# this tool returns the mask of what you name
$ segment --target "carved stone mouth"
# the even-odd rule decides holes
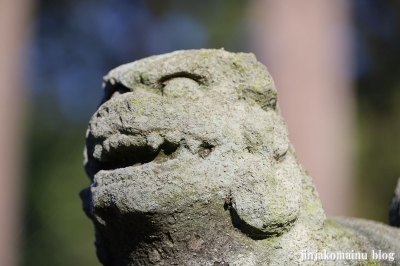
[[[173,143],[165,140],[161,144],[156,147],[146,144],[141,146],[129,145],[118,145],[116,148],[112,147],[105,150],[101,144],[96,144],[89,154],[89,167],[91,168],[93,175],[102,170],[114,170],[129,167],[138,167],[150,163],[162,163],[168,160],[176,158],[178,151],[181,146],[181,143]],[[96,156],[95,150],[100,148],[102,151],[100,156]]]
[[[126,133],[119,132],[106,138],[96,137],[90,132],[87,138],[87,155],[88,161],[85,167],[88,174],[93,178],[101,170],[113,171],[121,168],[132,167],[140,167],[145,164],[154,163],[160,164],[176,158],[180,154],[183,149],[192,154],[197,155],[203,160],[210,155],[215,148],[215,141],[207,140],[197,140],[190,137],[182,135],[178,137],[181,133],[176,133],[175,137],[167,137],[168,133],[152,132],[148,133],[142,132],[138,134]]]

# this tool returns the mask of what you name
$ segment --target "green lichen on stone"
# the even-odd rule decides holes
[[[382,264],[378,264],[380,263],[376,261],[369,258],[368,261],[364,262],[364,261],[360,264],[363,266],[379,266]]]

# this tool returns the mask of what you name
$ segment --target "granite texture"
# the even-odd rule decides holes
[[[95,225],[97,254],[102,265],[340,265],[384,265],[397,262],[400,253],[399,230],[381,224],[353,219],[342,218],[327,220],[311,179],[305,170],[297,161],[294,150],[289,141],[286,127],[277,107],[277,92],[272,79],[266,68],[252,54],[230,53],[221,49],[180,51],[147,58],[118,67],[105,76],[105,95],[102,103],[89,122],[85,152],[85,168],[91,181],[91,186],[81,192],[84,210]],[[392,262],[385,260],[305,261],[301,253],[326,250],[330,252],[369,252],[379,247],[388,252],[396,252],[396,260]]]

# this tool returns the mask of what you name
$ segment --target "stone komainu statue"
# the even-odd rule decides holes
[[[84,210],[95,225],[97,255],[102,265],[375,265],[400,264],[400,229],[367,220],[344,218],[326,219],[318,196],[311,179],[296,158],[294,150],[289,141],[286,127],[277,107],[277,93],[272,79],[266,68],[252,54],[232,53],[221,50],[191,50],[150,57],[114,69],[105,78],[105,96],[89,124],[84,164],[91,181],[91,186],[81,192]],[[355,257],[365,252],[368,257]],[[329,255],[338,257],[329,261]]]

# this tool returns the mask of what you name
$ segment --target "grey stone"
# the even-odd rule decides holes
[[[147,58],[118,67],[105,76],[105,97],[89,124],[85,154],[85,168],[91,180],[91,186],[81,192],[84,209],[95,225],[97,254],[103,265],[386,265],[399,263],[400,245],[399,230],[378,223],[346,218],[327,219],[311,179],[305,170],[297,161],[294,150],[289,141],[286,127],[277,107],[277,94],[273,80],[266,68],[251,54],[226,52],[222,49],[181,51]],[[324,252],[368,252],[368,260],[338,260],[304,261],[305,252]],[[377,250],[396,253],[395,261],[372,259],[370,252]]]

